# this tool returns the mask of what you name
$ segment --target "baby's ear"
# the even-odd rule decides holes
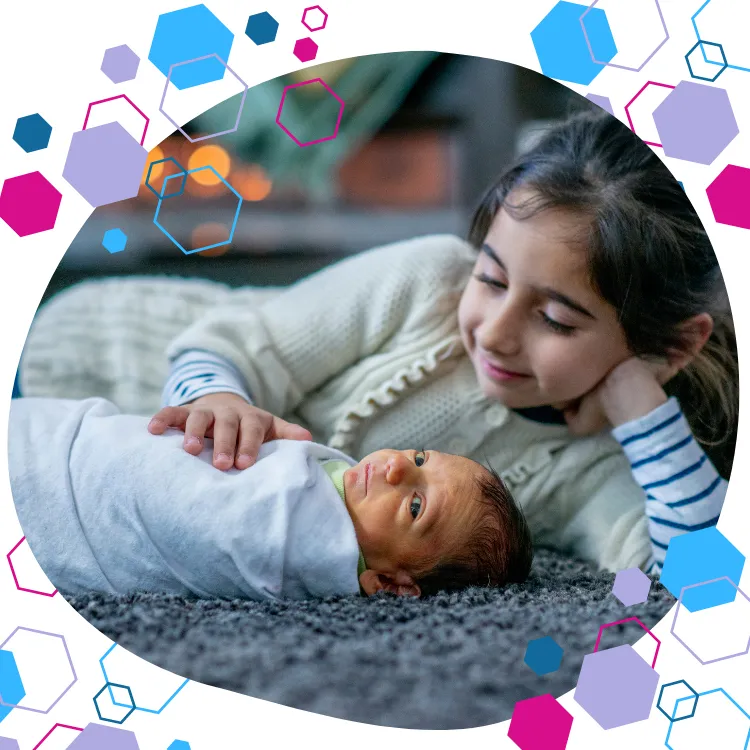
[[[359,577],[360,584],[364,592],[370,597],[381,590],[401,596],[419,597],[421,593],[420,587],[410,576],[402,571],[398,571],[395,575],[381,573],[367,568]]]

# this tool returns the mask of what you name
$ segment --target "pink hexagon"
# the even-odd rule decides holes
[[[130,106],[136,110],[145,120],[144,128],[139,143],[143,147],[150,121],[150,119],[127,95],[121,94],[115,96],[89,103],[82,128],[82,132],[86,130],[87,126],[93,107],[99,105],[120,99],[126,100]]]
[[[321,78],[316,78],[310,80],[285,86],[283,90],[275,122],[298,146],[303,147],[312,145],[326,141],[335,139],[337,137],[340,124],[342,119],[345,103]],[[339,110],[334,129],[333,134],[308,141],[302,141],[286,126],[281,121],[285,101],[288,91],[295,88],[319,83],[339,104]]]
[[[564,750],[567,744],[573,720],[573,716],[565,710],[550,693],[520,701],[515,705],[507,736],[522,750]]]
[[[21,237],[49,230],[55,226],[62,195],[39,171],[5,179],[0,195],[0,217]]]
[[[598,651],[602,638],[605,629],[630,622],[635,622],[655,641],[656,645],[655,651],[651,665],[652,670],[655,666],[661,645],[661,642],[646,626],[638,617],[631,617],[601,625],[599,629],[597,638],[594,649],[594,653]]]
[[[37,744],[35,744],[32,750],[38,750],[44,743],[54,732],[58,728],[62,729],[73,730],[78,732],[82,732],[83,728],[78,727],[70,725],[59,723],[55,723],[52,727],[41,739]]]
[[[318,45],[309,37],[296,40],[293,53],[302,63],[308,62],[315,59],[318,49]]]
[[[305,8],[302,19],[302,23],[309,31],[314,32],[319,30],[323,30],[326,26],[328,18],[328,14],[318,5]],[[312,25],[308,21],[308,16],[312,17]]]
[[[625,110],[630,129],[637,134],[630,112],[630,108],[644,91],[650,86],[660,87],[669,89],[673,89],[676,87],[671,85],[648,80],[646,84],[643,85],[635,95],[625,106]],[[662,147],[661,143],[644,140],[643,142],[647,145]]]
[[[746,229],[750,229],[750,169],[734,165],[727,165],[709,186],[706,191],[715,219],[719,223]]]
[[[41,591],[27,587],[22,586],[19,580],[19,576],[12,561],[12,556],[26,540],[25,535],[6,555],[16,588],[20,591],[28,593],[35,594],[47,597],[53,597],[58,593],[56,588],[51,592]]]

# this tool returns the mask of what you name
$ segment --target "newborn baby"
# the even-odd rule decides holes
[[[81,401],[31,398],[13,400],[10,413],[9,460],[11,486],[20,522],[32,550],[51,582],[67,594],[95,590],[120,594],[137,590],[261,600],[296,599],[383,591],[416,596],[473,585],[498,585],[526,580],[531,562],[531,541],[526,521],[499,476],[467,458],[433,451],[381,450],[357,462],[338,451],[313,442],[278,440],[263,444],[257,461],[250,469],[221,471],[212,466],[212,441],[208,440],[200,457],[184,452],[182,432],[150,435],[147,418],[121,414],[112,403],[98,397]]]

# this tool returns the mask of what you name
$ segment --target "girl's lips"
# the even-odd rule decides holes
[[[479,356],[482,367],[485,373],[494,380],[504,382],[518,381],[531,377],[529,375],[508,370],[498,367],[487,360],[481,353]]]

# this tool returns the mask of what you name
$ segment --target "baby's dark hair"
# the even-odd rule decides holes
[[[616,118],[598,108],[575,115],[548,130],[530,149],[507,168],[483,198],[473,218],[468,240],[480,249],[501,206],[516,220],[524,220],[550,208],[575,211],[588,219],[581,240],[588,254],[589,277],[594,289],[615,308],[633,354],[645,358],[689,351],[690,337],[681,325],[690,318],[705,311],[713,317],[714,329],[710,339],[690,364],[667,384],[667,394],[678,396],[695,433],[723,475],[728,478],[734,453],[739,394],[737,355],[733,323],[719,264],[705,230],[686,193],[656,154]]]
[[[426,573],[417,579],[422,596],[429,596],[442,591],[452,591],[473,586],[501,586],[511,583],[522,583],[528,578],[533,556],[531,533],[523,513],[500,476],[493,469],[484,470],[473,477],[474,487],[482,512],[469,541],[456,556],[441,561]]]

